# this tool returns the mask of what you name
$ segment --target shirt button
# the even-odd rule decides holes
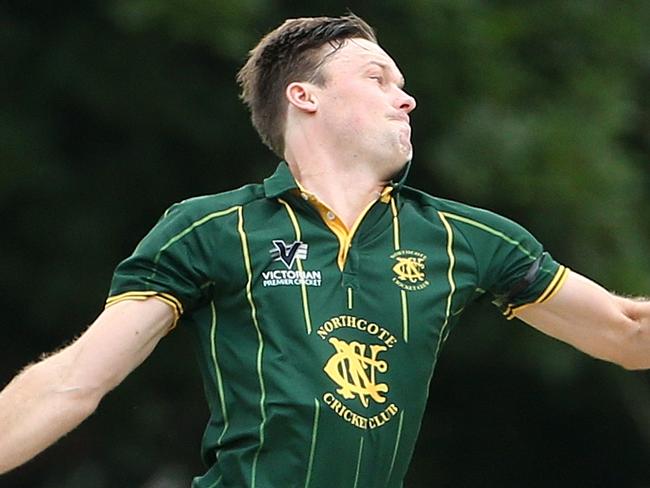
[[[335,216],[333,212],[332,211],[328,211],[326,215],[328,220],[334,220],[335,218]]]

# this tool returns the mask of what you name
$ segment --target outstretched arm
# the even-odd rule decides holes
[[[174,315],[170,306],[154,298],[143,301],[124,301],[107,308],[78,340],[60,351],[26,368],[10,382],[0,394],[0,474],[8,471],[27,461],[76,427],[96,409],[103,396],[117,385],[152,352],[159,340],[168,332],[174,321]]]
[[[546,334],[568,343],[592,356],[619,364],[627,369],[650,369],[650,302],[646,299],[632,299],[616,296],[592,281],[576,273],[571,273],[558,293],[546,302],[525,307],[517,313],[517,317]]]

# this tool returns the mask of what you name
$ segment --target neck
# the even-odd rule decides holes
[[[298,159],[286,153],[286,160],[293,175],[303,188],[314,194],[338,216],[350,230],[365,208],[380,197],[381,192],[388,183],[388,178],[383,178],[375,172],[370,164],[362,164],[345,160],[323,157],[318,159],[311,156]]]

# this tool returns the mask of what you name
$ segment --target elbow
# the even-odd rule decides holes
[[[635,360],[627,358],[626,359],[618,363],[620,366],[629,371],[638,371],[643,370],[650,369],[650,361],[646,360],[645,361],[639,358]]]
[[[54,386],[54,394],[60,397],[62,401],[71,407],[80,418],[85,418],[93,414],[97,409],[104,396],[112,389],[112,385],[106,378],[83,374],[83,371],[76,370],[75,372],[68,375],[59,383]]]
[[[42,385],[41,391],[44,398],[59,408],[61,412],[67,412],[71,419],[76,419],[80,421],[93,414],[97,408],[107,389],[100,384],[95,384],[91,379],[79,374],[80,368],[64,354],[60,353],[32,366],[27,372],[31,375],[35,383]]]
[[[650,369],[650,359],[644,358],[638,357],[640,358],[626,358],[618,363],[620,366],[629,371],[637,371]]]
[[[637,363],[629,363],[621,366],[625,369],[629,371],[639,371],[643,370],[650,369],[650,368],[647,364]]]
[[[629,371],[634,371],[650,369],[650,331],[648,325],[638,320],[629,317],[626,321],[621,338],[617,345],[615,358],[614,362]]]
[[[97,409],[104,395],[102,394],[100,389],[86,386],[82,387],[72,386],[67,386],[56,389],[56,395],[60,397],[61,402],[69,406],[69,411],[74,411],[74,416],[82,420],[93,414]]]

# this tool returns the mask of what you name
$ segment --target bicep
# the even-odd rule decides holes
[[[66,382],[72,388],[89,388],[96,389],[103,395],[116,386],[134,369],[146,359],[159,341],[171,328],[175,319],[172,308],[166,303],[153,297],[143,301],[123,301],[105,309],[83,335],[64,351],[70,365],[69,376]]]
[[[571,272],[560,290],[546,302],[529,306],[518,312],[516,316],[528,324],[548,335],[572,345],[580,350],[598,358],[620,363],[620,345],[631,331],[633,322],[626,313],[626,300],[612,294],[594,282],[575,272]]]

